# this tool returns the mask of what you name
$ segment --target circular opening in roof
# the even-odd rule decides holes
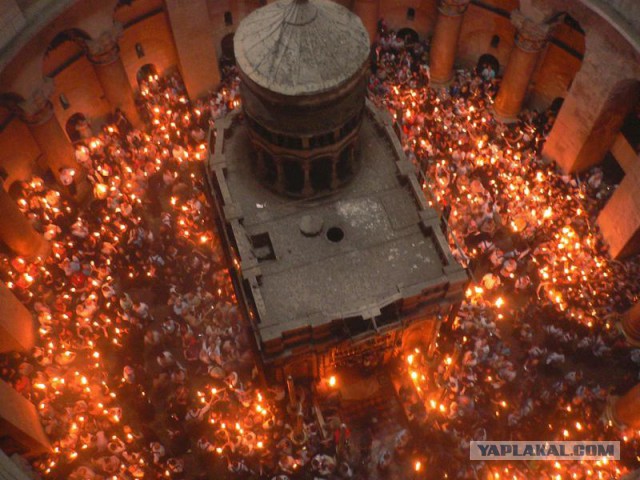
[[[332,242],[336,243],[341,241],[344,237],[344,232],[341,228],[337,227],[332,227],[327,230],[326,237]]]

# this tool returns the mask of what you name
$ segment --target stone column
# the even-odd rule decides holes
[[[32,258],[38,256],[45,257],[48,252],[48,243],[41,234],[36,231],[28,219],[24,215],[2,185],[0,185],[0,239],[12,250],[19,255]],[[0,301],[0,311],[2,311],[1,305]]]
[[[31,314],[23,304],[18,300],[10,289],[2,283],[0,283],[0,352],[21,351],[29,351],[34,347],[35,337],[35,331],[34,322]]]
[[[87,197],[91,190],[84,171],[75,159],[75,152],[64,131],[55,116],[52,104],[47,100],[41,100],[35,108],[33,102],[29,102],[23,106],[22,118],[27,125],[34,139],[38,145],[44,157],[44,162],[49,168],[58,182],[62,184],[60,178],[61,170],[67,168],[72,169],[75,173],[75,191],[66,190],[73,198],[79,201]]]
[[[303,196],[308,196],[313,194],[313,188],[311,184],[310,174],[311,166],[310,162],[304,161],[302,165],[303,173],[304,177],[302,193]]]
[[[0,381],[0,421],[3,426],[3,435],[8,436],[24,448],[26,454],[31,455],[38,455],[44,453],[51,452],[52,448],[50,443],[44,432],[37,412],[35,406],[4,381]]]
[[[206,95],[209,91],[217,86],[220,81],[220,74],[215,37],[215,28],[212,28],[206,0],[166,0],[164,4],[168,15],[178,56],[180,69],[188,94],[193,99]]]
[[[453,70],[457,49],[459,36],[464,14],[471,0],[439,0],[438,13],[435,29],[430,50],[430,57],[429,61],[431,81],[434,86],[447,86],[453,77]]]
[[[78,166],[75,159],[73,146],[69,142],[63,129],[55,117],[53,107],[50,101],[46,100],[35,112],[32,108],[26,108],[23,118],[45,158],[45,163],[58,178],[60,168],[77,168]]]
[[[638,384],[623,396],[619,397],[610,397],[609,401],[606,408],[605,418],[613,423],[620,428],[630,428],[635,430],[640,429],[640,384]]]
[[[377,34],[377,28],[379,17],[379,0],[355,0],[353,7],[353,11],[361,20],[370,37],[370,43],[372,43],[376,40]]]
[[[331,189],[333,190],[339,187],[340,181],[338,177],[337,167],[339,159],[339,158],[338,154],[332,158],[331,163]]]
[[[134,101],[133,91],[120,55],[120,50],[117,42],[122,33],[122,26],[117,23],[113,30],[103,33],[99,38],[86,42],[89,51],[87,56],[93,66],[106,98],[114,110],[119,107],[134,126],[139,127],[142,123]]]
[[[511,19],[517,30],[514,47],[511,52],[494,106],[496,115],[503,121],[514,121],[520,112],[526,96],[532,75],[536,67],[540,53],[546,45],[550,31],[553,25],[538,23],[526,17],[518,10],[514,10],[511,15]]]

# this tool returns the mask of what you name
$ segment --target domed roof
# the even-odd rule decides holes
[[[244,19],[238,27],[234,41],[237,64],[248,77],[263,88],[285,95],[309,95],[329,91],[351,78],[369,58],[369,40],[368,35],[359,17],[340,5],[328,0],[281,0],[256,10]]]

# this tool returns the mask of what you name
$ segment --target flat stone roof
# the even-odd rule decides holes
[[[354,76],[369,58],[370,47],[368,34],[359,17],[340,5],[328,0],[280,0],[254,11],[241,22],[234,36],[234,49],[238,66],[250,79],[262,87],[280,94],[293,96],[318,94],[334,89]]]
[[[285,198],[265,188],[255,177],[251,163],[251,148],[246,126],[237,114],[224,135],[222,151],[218,140],[212,164],[224,201],[225,218],[231,223],[239,250],[243,277],[251,280],[260,318],[257,328],[264,343],[300,327],[325,325],[336,319],[358,316],[370,318],[380,314],[380,308],[400,299],[420,294],[423,290],[448,284],[450,274],[455,272],[467,279],[464,270],[454,262],[440,228],[437,212],[429,208],[417,182],[412,165],[401,155],[400,145],[388,122],[385,126],[373,119],[380,113],[369,105],[360,134],[361,166],[353,181],[336,193],[319,199],[299,200]],[[268,235],[275,260],[258,261],[256,257],[265,255],[252,246],[251,236]],[[322,230],[316,236],[308,236],[309,216],[314,224],[322,220]],[[333,227],[341,230],[344,237],[334,242],[328,238]],[[218,136],[219,141],[225,127],[219,127]]]

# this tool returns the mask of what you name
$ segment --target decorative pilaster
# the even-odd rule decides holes
[[[430,51],[430,69],[431,81],[434,86],[446,86],[451,80],[453,76],[453,70],[457,49],[459,36],[464,14],[471,0],[440,0],[438,6],[438,15]]]
[[[518,10],[514,10],[511,15],[511,20],[517,30],[514,47],[510,55],[494,106],[496,115],[504,121],[513,121],[520,112],[527,93],[531,78],[539,58],[540,53],[545,47],[555,24],[541,23],[531,20]]]

